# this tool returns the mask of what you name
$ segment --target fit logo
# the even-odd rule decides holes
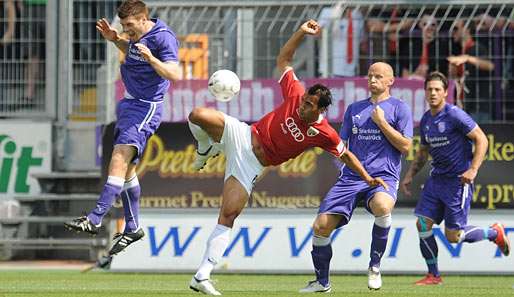
[[[286,126],[288,130],[291,134],[297,143],[298,142],[302,142],[305,138],[305,137],[297,125],[292,117],[287,117],[285,121]]]
[[[27,180],[30,168],[34,166],[41,166],[43,162],[43,158],[34,158],[32,155],[33,147],[19,147],[11,137],[7,135],[0,135],[0,193],[4,193],[8,192],[9,185],[14,171],[16,172],[15,176],[14,191],[16,193],[28,193],[31,187],[27,184]]]

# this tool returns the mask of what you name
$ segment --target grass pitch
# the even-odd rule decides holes
[[[187,274],[157,274],[113,273],[98,271],[82,274],[76,271],[34,270],[28,271],[0,271],[0,296],[28,296],[32,297],[39,296],[92,296],[96,297],[135,296],[193,296],[200,297],[205,295],[191,291],[188,287],[191,275]],[[417,287],[412,284],[422,276],[407,276],[383,275],[383,288],[378,291],[370,291],[367,287],[367,275],[336,275],[331,278],[333,290],[329,296],[424,296],[446,296],[450,297],[489,296],[514,296],[514,276],[443,276],[444,285],[428,287]],[[226,296],[304,296],[296,291],[305,285],[312,275],[214,275],[213,277],[217,282],[216,287]]]

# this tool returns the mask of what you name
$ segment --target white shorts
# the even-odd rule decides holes
[[[224,181],[226,181],[230,176],[234,176],[243,186],[249,195],[251,194],[255,181],[260,174],[262,173],[264,168],[258,160],[252,150],[252,144],[251,127],[247,124],[233,117],[224,114],[224,118],[225,122],[223,134],[219,144],[221,149],[223,150],[226,158],[226,164]]]

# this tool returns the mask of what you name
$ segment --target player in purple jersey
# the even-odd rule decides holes
[[[161,119],[163,98],[169,87],[170,80],[175,81],[180,78],[180,69],[178,63],[178,42],[173,31],[159,19],[149,19],[148,10],[145,3],[139,0],[128,0],[121,3],[117,10],[124,33],[128,35],[129,39],[125,39],[104,19],[98,20],[96,27],[105,39],[114,43],[125,55],[125,60],[121,67],[121,76],[127,91],[117,107],[117,119],[114,136],[114,146],[108,171],[109,176],[95,207],[87,216],[80,217],[64,224],[68,229],[93,234],[97,234],[103,218],[112,206],[116,196],[121,195],[126,223],[123,233],[115,235],[114,242],[109,252],[110,255],[117,254],[129,245],[143,237],[144,233],[138,222],[139,200],[141,191],[136,174],[136,165],[146,145],[148,138],[153,134],[160,124]]]
[[[389,187],[370,187],[354,172],[350,168],[344,167],[341,174],[336,183],[327,194],[321,204],[318,215],[313,225],[314,236],[312,242],[313,248],[311,253],[316,275],[316,280],[309,282],[307,286],[299,291],[302,293],[327,292],[331,290],[329,279],[329,266],[332,255],[330,235],[334,229],[348,224],[358,201],[364,201],[366,209],[375,216],[375,222],[373,227],[368,276],[368,288],[378,290],[381,286],[380,261],[386,247],[391,221],[391,212],[395,204],[401,166],[401,155],[409,150],[413,137],[412,116],[409,107],[402,101],[390,95],[390,88],[394,82],[393,69],[388,63],[379,62],[371,65],[368,71],[368,87],[372,97],[351,104],[346,110],[340,134],[342,139],[362,163],[367,171],[373,176],[381,177]]]
[[[428,274],[415,285],[434,285],[442,283],[437,263],[438,248],[432,230],[433,224],[440,224],[444,219],[446,239],[451,243],[466,242],[471,243],[487,239],[495,243],[504,255],[509,255],[510,245],[502,224],[496,223],[489,228],[480,228],[466,224],[473,192],[473,182],[481,165],[488,147],[488,141],[485,134],[466,112],[455,106],[446,103],[448,80],[441,72],[432,72],[425,81],[426,99],[430,108],[423,116],[420,123],[420,131],[421,145],[401,184],[402,191],[410,197],[411,193],[408,188],[413,178],[422,168],[428,159],[429,155],[433,158],[430,176],[424,185],[422,196],[415,209],[415,214],[418,218],[416,223],[419,234],[421,252],[426,261],[428,268]],[[473,153],[472,143],[476,145]]]

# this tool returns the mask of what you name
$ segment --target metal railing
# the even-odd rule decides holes
[[[0,29],[0,116],[6,115],[16,117],[44,117],[48,106],[45,97],[45,54],[46,6],[43,4],[11,0],[2,0],[0,4],[0,24],[4,25]]]

